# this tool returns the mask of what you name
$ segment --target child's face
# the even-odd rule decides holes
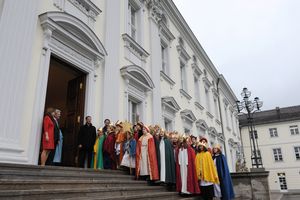
[[[130,140],[131,138],[131,134],[128,132],[126,136],[127,136],[127,140]]]
[[[195,143],[196,142],[196,138],[192,137],[192,143]]]
[[[219,149],[217,148],[213,148],[213,151],[215,154],[219,152]]]

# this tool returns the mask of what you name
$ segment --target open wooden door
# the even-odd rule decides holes
[[[76,166],[75,159],[77,155],[77,142],[78,134],[80,127],[84,121],[84,113],[85,97],[86,75],[83,75],[71,80],[68,82],[67,99],[67,113],[66,126],[66,130],[64,134],[63,147],[63,157],[62,161],[63,166]]]

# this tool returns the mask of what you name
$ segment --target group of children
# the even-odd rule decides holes
[[[119,123],[107,125],[102,129],[98,129],[98,136],[94,148],[94,154],[91,166],[96,169],[117,169],[121,167],[127,168],[131,174],[135,175],[136,179],[143,178],[147,180],[152,184],[161,183],[171,187],[176,185],[176,191],[183,195],[201,195],[203,199],[212,199],[215,197],[222,199],[234,199],[234,193],[231,179],[226,160],[222,153],[220,145],[216,144],[212,150],[208,147],[207,139],[203,137],[199,138],[192,136],[185,136],[181,135],[176,132],[167,132],[163,130],[157,125],[148,127],[140,122],[132,126],[127,122],[117,122]]]

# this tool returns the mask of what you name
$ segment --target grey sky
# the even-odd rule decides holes
[[[223,74],[238,98],[241,99],[240,93],[243,87],[247,87],[252,93],[252,97],[258,96],[264,103],[263,110],[279,107],[291,106],[300,104],[300,37],[300,0],[188,0],[173,0],[210,58],[220,73]]]

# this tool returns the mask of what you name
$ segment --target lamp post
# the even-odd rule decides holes
[[[236,101],[236,108],[238,112],[238,113],[242,113],[246,114],[247,118],[249,135],[250,139],[251,155],[252,169],[255,168],[259,168],[263,169],[263,165],[261,155],[258,147],[258,143],[257,141],[258,135],[256,130],[255,129],[254,118],[254,113],[261,110],[259,109],[262,107],[263,103],[264,102],[260,101],[258,97],[255,97],[253,101],[249,99],[251,95],[251,93],[247,88],[243,88],[241,95],[244,98],[240,101]],[[247,112],[242,112],[245,111]]]

